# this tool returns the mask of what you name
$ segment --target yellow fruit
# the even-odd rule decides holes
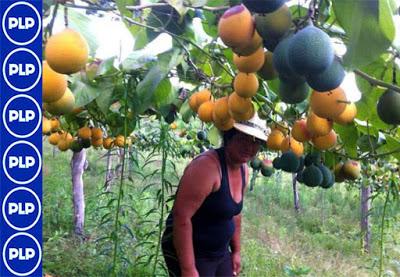
[[[312,140],[314,147],[320,150],[327,150],[335,146],[337,142],[337,136],[334,130],[330,130],[332,131],[328,134],[324,136],[322,136],[314,137]]]
[[[274,121],[271,125],[271,129],[274,130],[272,129],[276,129],[280,130],[286,137],[288,135],[289,129],[287,122],[283,121],[277,123],[275,122]]]
[[[59,100],[63,95],[67,87],[67,77],[52,70],[46,61],[44,61],[42,69],[43,73],[42,74],[42,96],[43,102],[53,102]]]
[[[208,101],[201,104],[198,109],[198,115],[201,121],[206,122],[212,122],[213,120],[213,116],[214,102],[212,101]]]
[[[103,138],[95,139],[97,138],[92,138],[91,141],[92,146],[97,147],[99,147],[103,145]]]
[[[92,137],[92,138],[96,140],[104,138],[103,137],[103,133],[101,129],[102,128],[99,128],[95,127],[91,129]]]
[[[84,127],[82,127],[79,129],[77,134],[79,138],[86,139],[90,139],[92,136],[92,132],[91,128],[90,128],[86,126]]]
[[[233,93],[229,95],[228,102],[229,111],[232,117],[234,116],[231,114],[245,114],[254,107],[253,106],[253,105],[250,98],[245,98],[238,96],[234,91]]]
[[[308,130],[307,127],[306,119],[300,119],[295,122],[292,128],[291,133],[292,137],[296,140],[300,142],[305,142],[310,140],[311,139],[311,135]]]
[[[177,124],[174,122],[170,124],[170,128],[173,130],[175,130],[177,128]]]
[[[46,110],[50,113],[54,115],[68,114],[68,113],[72,112],[73,109],[75,104],[75,98],[73,94],[70,90],[71,89],[67,88],[63,96],[58,100],[54,102],[50,103],[44,103],[43,105]]]
[[[42,120],[42,132],[43,134],[47,134],[51,132],[51,125],[50,120],[49,120],[45,117],[43,117]]]
[[[273,129],[270,134],[267,140],[267,147],[272,150],[281,150],[281,146],[283,141],[285,138],[284,134],[279,130],[277,129]]]
[[[353,160],[349,160],[345,162],[342,169],[343,175],[346,179],[353,180],[358,179],[361,175],[361,166],[359,162]]]
[[[57,145],[59,150],[62,151],[67,151],[70,147],[71,144],[73,140],[73,138],[70,133],[64,133],[60,135],[60,138]]]
[[[327,135],[331,131],[333,126],[333,122],[325,118],[319,117],[318,117],[315,113],[311,112],[308,117],[307,120],[307,128],[310,133],[313,137],[316,136],[323,136]]]
[[[117,147],[119,147],[123,148],[125,145],[125,137],[123,135],[119,135],[115,138],[114,143]]]
[[[251,14],[244,5],[237,5],[227,10],[222,16],[219,21],[218,26],[218,34],[225,45],[234,48],[243,46],[251,40],[255,29],[253,19]]]
[[[103,147],[108,150],[112,148],[114,145],[114,139],[110,137],[108,137],[104,139],[103,142]]]
[[[233,48],[232,47],[233,52],[240,56],[248,56],[252,54],[262,46],[262,39],[261,37],[256,30],[255,30],[253,35],[250,41],[244,45]]]
[[[200,105],[207,101],[210,101],[212,98],[211,92],[207,89],[203,89],[203,90],[197,92],[192,95],[189,99],[189,105],[194,112],[197,112],[198,108],[200,107]]]
[[[50,122],[51,124],[51,131],[54,132],[59,130],[60,128],[60,121],[56,118],[51,118]]]
[[[189,97],[189,101],[188,102],[191,109],[195,112],[197,112],[197,94],[195,93]]]
[[[353,122],[353,121],[357,114],[357,108],[355,104],[353,103],[349,104],[347,104],[345,109],[342,113],[337,116],[333,118],[334,122],[339,123],[337,124],[345,125],[350,123]]]
[[[235,122],[233,118],[230,118],[226,121],[214,121],[214,124],[219,130],[224,131],[230,130],[233,126]]]
[[[303,143],[299,142],[293,138],[288,136],[282,141],[281,148],[282,152],[285,152],[291,150],[299,157],[304,154],[304,148]]]
[[[48,137],[49,144],[50,143],[52,145],[57,145],[60,139],[60,134],[57,132],[53,133]]]
[[[226,96],[216,100],[214,104],[213,115],[213,121],[226,122],[227,120],[228,122],[231,117],[229,113],[228,98],[228,96]]]
[[[262,65],[263,67],[265,57],[264,56],[264,48],[260,47],[252,54],[248,56],[239,56],[235,54],[234,53],[233,60],[236,66],[240,72],[248,73],[252,73],[256,72],[261,69]]]
[[[259,85],[259,83],[256,74],[252,73],[245,73],[239,72],[236,76],[234,80],[234,89],[237,95],[238,95],[244,98],[250,98],[254,96],[257,92]]]
[[[88,60],[89,48],[87,43],[85,39],[82,35],[68,27],[61,32],[54,35],[49,38],[46,44],[45,49],[45,58],[52,69],[57,72],[65,74],[70,74],[75,73],[79,71],[84,68]]]
[[[344,90],[339,87],[335,89],[327,92],[318,92],[314,90],[311,95],[310,100],[310,106],[314,113],[320,117],[331,119],[335,118],[339,115],[344,111],[346,107],[346,103],[347,99]]]
[[[246,121],[250,119],[254,116],[255,112],[253,105],[252,105],[250,109],[245,113],[238,113],[232,112],[230,113],[233,119],[238,122],[242,121]]]

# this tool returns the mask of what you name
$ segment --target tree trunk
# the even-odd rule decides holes
[[[112,159],[111,150],[108,150],[107,155],[106,173],[105,178],[105,186],[104,186],[106,191],[110,191],[113,178],[112,165]]]
[[[294,207],[296,212],[298,213],[300,212],[299,195],[298,191],[297,184],[296,174],[294,173],[293,172],[292,177],[293,190],[294,196]]]
[[[74,219],[74,228],[75,234],[79,235],[83,235],[84,231],[84,223],[85,207],[84,194],[83,177],[84,169],[86,158],[86,150],[84,149],[79,152],[75,153],[74,151],[71,161],[71,170],[73,190]]]
[[[363,237],[363,249],[365,253],[369,253],[371,249],[371,245],[370,239],[371,241],[371,227],[369,223],[369,217],[368,213],[371,207],[370,194],[371,196],[371,186],[369,185],[365,186],[363,185],[361,189],[361,220],[360,224],[362,237]]]

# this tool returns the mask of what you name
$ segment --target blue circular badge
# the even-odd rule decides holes
[[[5,127],[9,133],[18,138],[26,138],[32,136],[39,128],[41,124],[41,109],[39,105],[36,100],[32,97],[28,95],[16,95],[9,99],[5,105],[3,109],[3,122]]]
[[[4,153],[3,160],[3,164],[4,172],[8,179],[17,184],[23,185],[31,183],[40,174],[42,162],[40,153],[36,147],[32,143],[25,141],[18,141],[13,143],[8,147]]]
[[[32,50],[25,48],[17,48],[9,53],[6,57],[4,61],[2,70],[4,79],[8,86],[16,91],[21,92],[26,92],[32,89],[39,83],[41,76],[41,63],[38,57]]]
[[[3,201],[2,208],[2,213],[6,223],[13,229],[19,231],[26,231],[32,228],[39,221],[41,213],[41,205],[40,200],[34,191],[28,188],[23,187],[19,187],[10,191],[6,196]]]
[[[25,2],[16,2],[8,7],[3,16],[2,21],[2,26],[3,32],[9,41],[10,41],[16,45],[26,45],[31,43],[39,36],[41,28],[41,20],[40,15],[38,11],[32,4]]]
[[[8,238],[3,247],[2,255],[4,264],[9,271],[13,274],[17,276],[27,276],[32,274],[39,266],[41,262],[42,254],[41,246],[38,241],[35,237],[28,233],[19,232],[15,234]]]

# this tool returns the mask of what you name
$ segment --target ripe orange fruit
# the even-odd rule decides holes
[[[216,100],[214,104],[213,115],[213,121],[219,121],[221,122],[228,121],[231,117],[229,113],[228,98],[228,96],[226,96]]]
[[[334,130],[332,129],[327,135],[323,136],[313,137],[312,140],[314,147],[320,150],[327,150],[335,146],[337,142],[337,136]]]
[[[92,136],[91,142],[92,146],[97,147],[99,147],[103,145],[103,138],[98,138],[100,139],[94,138]]]
[[[281,146],[283,141],[285,138],[284,134],[279,130],[277,129],[273,129],[270,134],[267,140],[267,147],[272,150],[281,150]]]
[[[65,75],[57,73],[52,69],[50,67],[46,61],[43,61],[42,72],[43,70],[42,77],[42,96],[43,102],[53,102],[59,100],[63,95],[67,87],[67,78]]]
[[[212,95],[210,91],[208,89],[204,89],[202,90],[197,92],[192,95],[189,99],[189,105],[194,112],[198,112],[197,111],[201,104],[202,104],[207,101],[209,101],[212,99]]]
[[[224,131],[230,130],[233,126],[235,122],[233,118],[229,118],[227,121],[214,121],[214,124],[219,130]]]
[[[91,129],[92,137],[94,139],[99,139],[101,138],[102,140],[103,136],[103,133],[101,129],[102,128],[100,128],[95,127]]]
[[[56,118],[51,118],[50,121],[51,127],[51,131],[54,132],[59,130],[60,128],[60,121]]]
[[[345,109],[342,113],[337,116],[333,118],[334,122],[339,123],[337,124],[345,125],[350,123],[353,122],[353,121],[357,114],[357,108],[355,104],[353,103],[349,104],[347,104]]]
[[[66,91],[60,99],[54,102],[48,103],[44,103],[43,106],[48,112],[54,115],[59,115],[66,114],[70,113],[73,109],[75,104],[75,98],[73,94],[68,87],[67,87]]]
[[[345,110],[347,98],[343,89],[339,87],[335,89],[327,92],[318,92],[314,90],[311,95],[310,100],[310,106],[314,113],[320,117],[331,119],[335,118],[339,115]]]
[[[112,148],[114,146],[114,142],[113,138],[109,137],[108,137],[104,139],[103,142],[103,147],[108,150]]]
[[[291,133],[292,137],[296,140],[300,142],[305,142],[310,140],[311,139],[311,135],[308,130],[307,127],[306,119],[300,119],[295,122],[292,128]]]
[[[125,145],[126,141],[124,136],[122,135],[118,135],[114,140],[114,144],[118,147],[119,147],[123,148]]]
[[[51,68],[55,71],[59,73],[66,74],[70,74],[75,73],[79,71],[84,68],[88,60],[89,50],[88,44],[83,36],[77,32],[69,28],[67,28],[62,31],[50,37],[47,42],[45,48],[45,58]]]
[[[253,73],[258,71],[263,66],[265,58],[264,53],[264,48],[260,47],[252,54],[248,56],[239,56],[235,54],[234,53],[233,60],[236,66],[240,72],[249,73]]]
[[[55,132],[51,134],[48,138],[49,143],[52,145],[57,145],[60,139],[60,134],[57,132]]]
[[[324,136],[328,134],[332,129],[333,125],[333,122],[325,118],[324,118],[317,116],[314,112],[310,112],[310,113],[307,119],[307,128],[311,135],[314,136]]]
[[[201,121],[206,122],[212,122],[213,120],[213,116],[214,102],[212,101],[208,101],[201,104],[198,109],[198,115]]]
[[[237,94],[238,95],[244,98],[250,98],[254,96],[257,92],[259,85],[259,83],[256,74],[252,73],[245,73],[239,72],[236,76],[234,80],[234,89]]]
[[[299,157],[304,154],[304,148],[303,143],[299,142],[292,137],[287,136],[282,142],[281,147],[281,151],[284,152],[291,150]]]
[[[235,47],[232,48],[232,51],[238,55],[241,56],[248,56],[252,54],[259,48],[262,46],[262,38],[256,30],[255,29],[252,37],[251,40],[247,43],[246,44]]]
[[[82,128],[78,129],[77,135],[79,138],[86,139],[90,139],[92,137],[92,133],[91,128],[90,128],[86,126],[84,127],[80,127]]]
[[[246,121],[250,119],[254,116],[255,112],[255,110],[253,104],[250,109],[245,113],[240,113],[230,112],[231,115],[234,120],[238,122],[242,121]]]
[[[233,114],[245,114],[254,107],[253,106],[253,105],[250,98],[245,98],[241,97],[234,92],[233,93],[229,95],[228,102],[229,112],[233,118]]]
[[[49,121],[46,117],[42,117],[42,134],[47,134],[51,132],[51,126],[50,119]]]

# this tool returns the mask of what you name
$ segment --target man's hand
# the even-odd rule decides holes
[[[233,267],[233,275],[238,277],[241,270],[241,259],[240,252],[233,252],[231,255]]]

